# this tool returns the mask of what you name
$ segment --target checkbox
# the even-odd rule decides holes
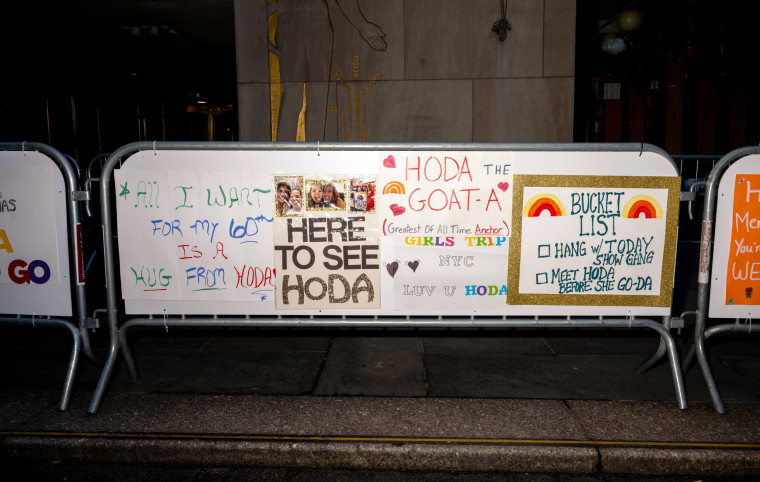
[[[546,284],[548,283],[548,276],[546,272],[542,273],[537,273],[536,276],[536,283],[537,285]]]
[[[549,244],[539,244],[538,247],[538,258],[543,258],[550,257],[551,255],[551,245]]]

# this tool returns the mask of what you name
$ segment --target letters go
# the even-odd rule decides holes
[[[41,260],[34,260],[28,264],[22,260],[13,260],[8,267],[8,274],[10,279],[17,284],[29,284],[30,282],[36,284],[44,284],[51,278],[51,270],[47,263]],[[41,275],[37,275],[38,268],[42,270]]]

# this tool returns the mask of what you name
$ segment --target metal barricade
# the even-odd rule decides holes
[[[734,150],[723,157],[710,172],[705,185],[705,197],[702,221],[699,273],[694,343],[684,357],[684,369],[688,369],[696,356],[699,365],[715,410],[719,413],[725,413],[725,408],[712,372],[705,347],[706,339],[718,334],[733,332],[751,332],[751,314],[748,316],[750,323],[742,323],[738,316],[733,324],[721,323],[708,327],[708,318],[728,318],[730,314],[716,308],[719,312],[714,315],[709,312],[715,307],[726,306],[725,302],[721,303],[716,298],[722,294],[713,284],[716,280],[726,277],[727,264],[713,265],[717,255],[714,251],[714,239],[718,234],[716,229],[717,217],[718,190],[724,180],[730,184],[736,180],[724,175],[729,167],[748,157],[760,154],[760,147],[753,146]],[[747,170],[754,174],[760,172],[760,159],[755,158]],[[758,314],[757,305],[747,304],[745,312]],[[731,230],[723,229],[720,234],[725,235]],[[732,224],[732,220],[728,219],[728,225]]]
[[[693,212],[695,207],[699,210],[701,210],[704,193],[704,187],[708,176],[714,166],[722,156],[718,155],[674,155],[673,159],[678,166],[680,174],[682,178],[682,192],[681,201],[688,201],[687,211],[689,220],[693,219]],[[693,233],[690,232],[686,237],[679,233],[679,242],[684,243],[699,242],[699,232]],[[681,226],[679,231],[683,231],[686,226]]]
[[[686,208],[688,218],[682,217],[679,223],[678,248],[679,252],[684,251],[689,251],[698,247],[700,242],[699,232],[693,222],[695,209],[701,210],[703,204],[705,180],[721,156],[717,155],[673,155],[672,157],[682,178],[682,189],[680,200],[687,203]],[[644,373],[657,364],[666,354],[665,342],[661,342],[657,350],[650,358],[637,368],[637,373]],[[690,309],[663,322],[669,328],[681,330],[685,325],[687,319],[691,320],[696,312]]]
[[[124,146],[113,153],[104,166],[100,179],[101,216],[103,228],[107,291],[106,295],[110,342],[108,357],[88,410],[95,414],[101,404],[118,355],[122,353],[131,375],[136,378],[137,371],[127,344],[126,333],[132,326],[241,327],[320,327],[521,328],[644,328],[656,331],[667,354],[679,408],[685,409],[687,404],[678,354],[669,327],[669,307],[662,304],[639,312],[657,313],[655,321],[628,308],[627,315],[603,306],[597,296],[594,306],[555,307],[539,315],[525,315],[534,307],[524,306],[519,314],[508,314],[507,304],[502,313],[485,315],[452,313],[388,313],[381,310],[337,311],[334,315],[318,310],[258,312],[254,310],[218,310],[219,302],[197,303],[196,308],[207,311],[185,313],[186,303],[148,301],[131,304],[131,316],[122,317],[117,306],[117,276],[124,272],[116,263],[115,239],[112,199],[129,192],[126,182],[116,188],[114,168],[121,162],[128,169],[133,155],[139,169],[167,170],[159,154],[175,153],[175,158],[186,160],[193,166],[186,169],[221,170],[221,152],[237,151],[248,156],[237,164],[244,171],[262,170],[271,172],[278,167],[275,159],[252,163],[256,156],[274,151],[286,157],[310,154],[315,167],[335,156],[350,154],[400,152],[461,152],[483,154],[540,155],[553,158],[553,166],[562,166],[563,172],[574,172],[568,162],[560,162],[565,155],[577,160],[594,157],[603,166],[603,154],[615,153],[634,159],[640,158],[643,166],[665,159],[662,176],[677,180],[675,189],[665,188],[668,208],[676,207],[668,216],[676,216],[680,194],[677,168],[668,154],[656,147],[643,144],[340,144],[270,143],[209,143],[141,142]],[[619,175],[614,166],[605,166],[605,179],[622,189],[632,178]],[[508,296],[520,296],[519,281],[511,276]],[[674,260],[663,259],[663,278],[673,277],[666,268],[673,266]],[[145,206],[155,201],[147,191],[141,191]],[[536,305],[528,295],[518,299],[525,305]],[[577,186],[578,176],[569,175],[571,186]],[[390,207],[396,215],[404,211],[394,204]],[[521,222],[521,210],[509,219]],[[180,225],[168,222],[169,234]],[[230,234],[244,229],[230,224]],[[628,304],[643,300],[644,296],[634,296]],[[396,267],[387,265],[388,274],[392,277]],[[386,163],[394,160],[389,156],[376,162]],[[510,186],[505,182],[498,185],[505,192]],[[164,306],[177,307],[176,313],[167,310]],[[154,271],[153,286],[158,283]],[[547,299],[544,295],[538,295],[538,300]],[[198,272],[191,276],[197,282]],[[669,293],[664,293],[663,299],[669,299]],[[672,253],[676,252],[673,240]]]
[[[0,323],[29,326],[57,326],[66,328],[72,335],[73,343],[59,405],[60,410],[65,410],[69,405],[73,383],[82,347],[89,358],[93,358],[87,332],[86,303],[81,243],[80,202],[86,200],[86,194],[79,190],[77,172],[65,155],[45,144],[26,142],[22,143],[0,143],[0,173],[4,169],[9,179],[13,176],[26,176],[27,182],[35,178],[36,172],[29,175],[19,174],[35,166],[46,170],[51,165],[51,188],[61,183],[60,192],[51,193],[50,204],[40,206],[41,212],[27,212],[27,220],[14,226],[20,231],[29,226],[43,215],[58,217],[51,204],[62,206],[58,220],[65,219],[63,234],[57,238],[58,257],[55,262],[60,264],[62,281],[59,288],[45,287],[51,268],[41,260],[34,266],[34,261],[16,260],[12,261],[16,278],[13,283],[0,284],[0,293],[6,301],[0,304],[0,309],[5,315],[0,316]],[[71,316],[71,286],[74,286],[74,298],[76,302],[75,324],[64,317]],[[11,275],[9,266],[2,266],[5,276]],[[48,313],[38,312],[35,307],[41,304]],[[20,276],[22,268],[31,274]],[[8,255],[13,251],[12,247],[5,250]],[[0,218],[0,231],[5,226]],[[63,176],[59,181],[54,180],[59,174]],[[10,185],[11,189],[23,187]],[[27,210],[37,206],[26,206]],[[33,155],[40,158],[31,159]]]

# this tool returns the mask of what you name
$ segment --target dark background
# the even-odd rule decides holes
[[[46,143],[75,158],[83,166],[98,154],[110,152],[129,142],[144,140],[238,140],[234,18],[233,0],[68,0],[27,0],[3,6],[0,39],[3,67],[0,82],[0,141],[33,141]],[[574,142],[647,142],[663,148],[672,155],[721,155],[739,147],[757,144],[760,137],[760,97],[755,89],[760,28],[760,2],[577,0],[576,83]],[[619,31],[617,19],[633,8],[642,14],[640,26],[632,31]],[[623,38],[627,50],[615,56],[602,52],[601,43],[606,34]],[[603,99],[604,84],[620,83],[620,99]]]

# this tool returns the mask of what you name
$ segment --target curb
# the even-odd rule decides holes
[[[302,439],[262,440],[245,440],[222,436],[209,438],[165,436],[138,437],[127,434],[17,435],[6,436],[0,444],[4,460],[64,460],[85,463],[158,464],[192,466],[298,468],[422,471],[591,474],[641,475],[748,476],[760,474],[760,450],[742,448],[723,450],[686,448],[682,449],[660,448],[547,445],[518,445],[470,442],[449,443],[413,441],[376,442],[368,441],[311,441]]]

